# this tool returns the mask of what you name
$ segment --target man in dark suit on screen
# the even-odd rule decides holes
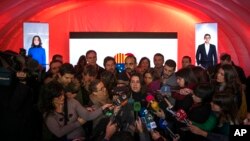
[[[215,45],[209,43],[210,39],[211,39],[211,35],[209,34],[205,34],[204,37],[205,43],[202,44],[198,46],[197,52],[196,53],[196,57],[197,63],[198,65],[203,67],[207,69],[208,67],[215,66],[217,63],[217,54]]]

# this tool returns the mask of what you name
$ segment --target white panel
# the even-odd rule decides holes
[[[153,61],[153,57],[155,53],[160,53],[164,55],[166,61],[168,59],[174,59],[177,63],[177,53],[178,47],[177,43],[178,43],[177,39],[168,39],[164,38],[158,39],[151,39],[147,38],[143,39],[142,38],[134,39],[136,38],[130,39],[131,38],[119,39],[102,39],[98,38],[92,39],[86,39],[80,38],[82,39],[70,39],[70,62],[74,65],[77,63],[78,59],[81,55],[85,55],[88,50],[95,50],[97,53],[97,64],[101,66],[103,66],[103,61],[106,56],[110,56],[114,57],[117,53],[121,53],[125,54],[127,53],[131,53],[135,55],[138,63],[142,57],[147,57],[150,59],[152,68],[154,65]]]

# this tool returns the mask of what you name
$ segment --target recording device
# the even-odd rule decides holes
[[[116,87],[111,90],[111,91],[113,95],[113,96],[117,96],[117,98],[113,100],[113,105],[118,106],[123,106],[127,104],[128,102],[128,98],[129,88],[124,86],[122,87]],[[107,108],[103,110],[104,115],[108,116],[112,116],[113,115],[113,111],[108,108]],[[114,116],[113,118],[115,118]]]
[[[23,56],[12,51],[7,51],[3,52],[0,52],[0,85],[6,86],[10,86],[14,80],[25,81],[28,79],[29,80],[41,81],[41,73],[39,69],[39,63],[35,60],[31,58],[28,59]],[[20,72],[19,71],[26,73],[26,77],[24,78],[20,77],[20,78],[16,76],[16,72]]]
[[[140,116],[143,123],[145,123],[146,127],[148,131],[152,131],[153,129],[157,128],[157,126],[154,120],[153,121],[153,117],[150,113],[146,108],[141,108],[140,112]]]
[[[169,133],[171,138],[173,139],[177,138],[177,135],[173,133],[173,132],[168,126],[168,122],[164,119],[160,119],[159,122],[159,128],[163,129],[165,132],[167,130]]]
[[[123,106],[127,104],[128,103],[129,93],[129,88],[125,86],[121,86],[123,87],[116,87],[111,90],[111,92],[113,95],[114,96],[118,96],[118,98],[114,100],[113,99],[113,104],[117,106]]]
[[[129,102],[132,103],[130,102],[134,103],[133,101],[129,101],[129,97],[130,93],[129,92],[129,88],[125,86],[121,86],[119,87],[114,87],[111,91],[112,95],[117,97],[112,101],[112,102],[114,106],[121,106],[121,109],[117,112],[119,113],[114,114],[110,109],[105,109],[104,112],[105,115],[110,117],[110,121],[112,121],[112,123],[116,123],[120,130],[127,130],[129,124],[135,119],[133,117],[131,120],[130,114],[132,110],[133,112],[133,108],[136,110],[140,109],[140,105],[136,104],[135,103],[134,107],[126,106]]]
[[[18,61],[17,57],[18,55],[13,52],[9,51],[5,51],[7,52],[0,52],[0,86],[10,86],[14,81],[16,78],[15,73],[20,70],[21,70],[22,66],[22,64]]]

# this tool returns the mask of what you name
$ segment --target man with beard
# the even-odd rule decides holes
[[[172,87],[177,87],[178,85],[176,79],[177,81],[175,73],[176,67],[176,62],[174,60],[170,59],[168,59],[165,63],[163,72],[162,81],[163,84],[166,84]]]
[[[125,63],[125,71],[120,74],[119,73],[118,80],[122,80],[126,82],[127,82],[128,85],[131,76],[136,72],[135,69],[137,65],[137,61],[135,56],[128,56],[127,58],[126,56]]]
[[[154,58],[154,65],[155,65],[153,69],[154,71],[154,76],[155,78],[160,80],[161,77],[163,73],[164,65],[163,66],[164,62],[164,57],[161,53],[157,53],[155,54],[153,60]]]

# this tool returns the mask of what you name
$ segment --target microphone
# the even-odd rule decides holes
[[[183,122],[187,125],[189,125],[189,120],[187,119],[187,115],[185,111],[182,109],[180,109],[176,112],[174,111],[170,108],[166,108],[166,110],[174,116],[178,121],[182,121]]]
[[[108,107],[104,109],[103,110],[103,114],[108,117],[111,117],[113,115],[113,111],[111,111]]]
[[[160,89],[160,93],[163,95],[167,96],[167,97],[171,96],[171,90],[170,86],[166,85],[163,85]]]
[[[189,125],[189,121],[188,121],[186,112],[182,109],[179,109],[176,113],[176,117],[179,121],[183,121],[186,125]]]
[[[156,101],[152,95],[148,95],[146,98],[146,100],[149,104],[150,103],[151,108],[155,111],[159,111],[160,109],[160,108],[157,101]]]
[[[166,110],[170,113],[175,117],[176,117],[176,112],[171,109],[172,108],[167,107]]]
[[[173,104],[174,106],[175,100],[172,96],[172,93],[175,93],[179,90],[175,90],[175,87],[171,87],[171,86],[164,84],[166,85],[163,85],[160,89],[159,91],[158,89],[158,93],[169,100],[171,104]]]
[[[142,107],[144,108],[141,108],[140,112],[140,116],[143,123],[145,123],[146,127],[148,131],[152,131],[153,129],[157,128],[157,126],[154,120],[153,121],[153,117],[146,108]]]
[[[173,139],[177,138],[176,134],[174,134],[172,130],[168,127],[168,122],[164,119],[160,119],[159,122],[159,127],[165,131],[166,133],[166,129],[168,131],[172,139]]]
[[[139,102],[134,102],[133,106],[135,114],[135,121],[138,117],[138,113],[141,109],[141,103]]]
[[[156,100],[163,106],[163,109],[167,108],[165,109],[169,109],[173,108],[173,106],[171,102],[165,97],[161,94],[159,93],[158,93],[154,96],[156,96]]]

